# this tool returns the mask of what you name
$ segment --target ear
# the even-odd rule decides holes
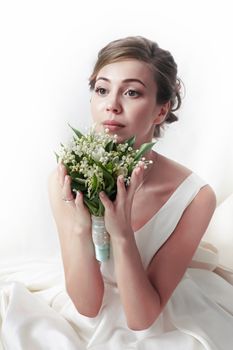
[[[170,101],[168,101],[168,102],[164,104],[159,106],[154,120],[154,125],[159,125],[164,122],[165,119],[170,109]]]

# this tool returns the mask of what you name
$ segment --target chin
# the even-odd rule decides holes
[[[104,129],[102,124],[99,124],[95,122],[94,123],[93,121],[92,126],[94,126],[94,130],[97,132],[104,132]]]

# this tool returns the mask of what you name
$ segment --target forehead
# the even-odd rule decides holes
[[[108,79],[112,82],[120,82],[127,79],[138,79],[144,82],[146,86],[150,86],[155,85],[153,74],[151,69],[147,63],[134,59],[128,59],[108,64],[101,68],[97,75],[96,79],[103,77]]]

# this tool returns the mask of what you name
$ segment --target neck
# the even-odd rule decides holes
[[[156,164],[158,156],[158,153],[155,152],[151,150],[152,151],[147,152],[147,154],[145,154],[144,158],[148,160],[152,160],[153,162],[153,163],[148,165],[146,169],[144,169],[143,179],[141,183],[137,189],[135,193],[139,191],[148,180],[149,178],[150,173],[151,175],[152,170]]]

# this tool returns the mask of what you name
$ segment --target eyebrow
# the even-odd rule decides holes
[[[140,83],[141,84],[145,87],[147,86],[139,79],[133,78],[130,78],[122,80],[123,83],[136,82]],[[99,77],[96,81],[97,82],[99,80],[103,80],[109,82],[111,81],[107,78],[103,77]]]

